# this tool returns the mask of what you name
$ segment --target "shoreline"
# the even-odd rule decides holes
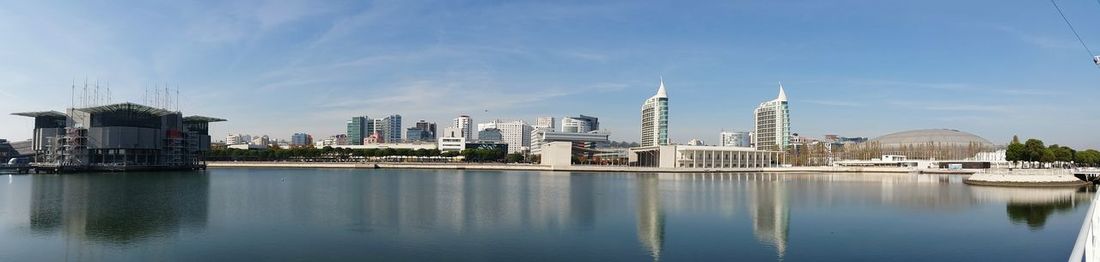
[[[206,163],[208,168],[334,168],[357,169],[374,169],[376,164],[378,168],[405,169],[437,169],[472,170],[527,171],[594,172],[629,172],[652,173],[793,173],[821,172],[826,173],[908,173],[931,174],[953,174],[968,175],[974,172],[959,172],[941,173],[937,171],[925,172],[916,169],[889,167],[779,167],[757,168],[675,168],[671,169],[650,167],[600,166],[571,166],[561,167],[527,164],[489,164],[467,163],[398,163],[376,162],[266,162],[231,162],[219,161]]]

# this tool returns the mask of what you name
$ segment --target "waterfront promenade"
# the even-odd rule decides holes
[[[767,172],[771,173],[842,172],[857,173],[861,172],[874,173],[909,173],[920,172],[916,169],[892,167],[780,167],[758,168],[667,168],[645,167],[615,166],[578,165],[568,166],[553,166],[530,164],[455,163],[403,163],[381,162],[349,162],[345,163],[333,162],[208,162],[208,168],[354,168],[376,168],[415,169],[447,169],[541,171],[596,172],[627,172],[650,173],[700,173],[723,172]]]

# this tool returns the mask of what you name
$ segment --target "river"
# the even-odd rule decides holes
[[[1047,261],[1064,260],[1069,254],[1093,193],[1075,188],[1008,188],[968,186],[959,175],[863,174],[648,174],[384,169],[246,169],[228,168],[194,172],[42,175],[0,175],[0,261],[558,261]]]

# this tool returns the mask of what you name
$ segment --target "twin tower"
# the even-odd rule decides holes
[[[775,99],[761,103],[754,111],[754,127],[751,140],[754,147],[760,150],[778,151],[786,149],[790,144],[790,128],[788,100],[781,82],[779,88],[779,95]],[[670,145],[668,129],[668,115],[669,111],[668,104],[669,100],[662,77],[656,94],[645,101],[641,109],[641,147],[664,145]]]

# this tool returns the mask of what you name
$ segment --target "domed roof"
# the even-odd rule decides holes
[[[993,145],[990,141],[978,136],[957,130],[947,129],[925,129],[921,130],[913,130],[894,133],[878,137],[870,140],[870,142],[876,142],[883,147],[925,144],[934,143],[938,145],[950,146],[952,145],[963,146],[967,146],[973,143],[979,144],[984,147],[992,147]]]

